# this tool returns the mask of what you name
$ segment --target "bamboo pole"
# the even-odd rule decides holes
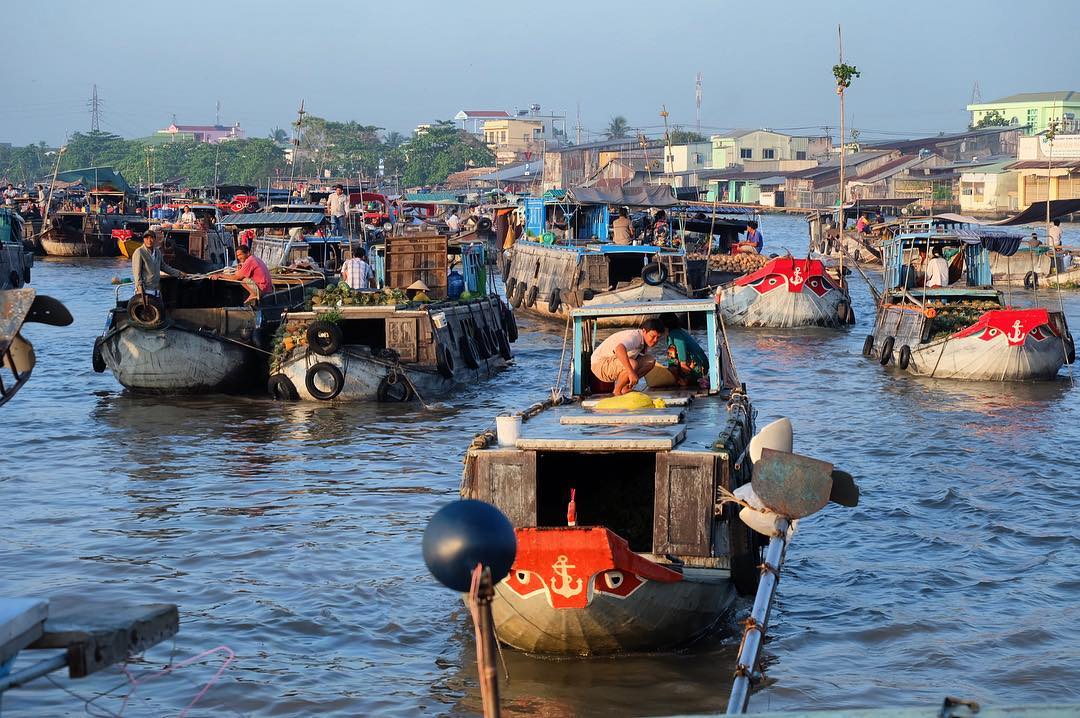
[[[842,83],[838,83],[838,89],[840,108],[840,146],[839,179],[839,241],[842,249],[844,244],[845,216],[844,206],[845,202],[845,88]],[[838,25],[839,64],[843,66],[842,39],[842,26]],[[839,265],[839,281],[843,283],[844,272],[843,261],[844,254],[841,250]]]

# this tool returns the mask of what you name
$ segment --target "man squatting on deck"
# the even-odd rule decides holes
[[[271,276],[267,265],[260,259],[251,254],[247,245],[241,245],[236,251],[238,266],[231,274],[210,275],[211,280],[222,279],[240,281],[249,294],[244,302],[253,307],[261,296],[272,291],[273,287]]]
[[[161,253],[156,246],[157,239],[155,234],[152,230],[148,230],[142,235],[143,243],[132,255],[132,271],[136,294],[160,295],[160,276],[162,272],[171,276],[183,278],[187,275],[166,264]]]
[[[602,382],[615,382],[614,395],[620,395],[630,392],[642,376],[648,373],[655,365],[655,359],[647,353],[647,349],[656,346],[667,332],[660,319],[650,317],[643,322],[640,328],[630,329],[616,332],[603,341],[592,354],[591,369],[594,376]]]

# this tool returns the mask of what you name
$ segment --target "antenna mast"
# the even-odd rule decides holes
[[[92,97],[88,104],[90,108],[91,122],[91,132],[100,132],[100,113],[102,101],[99,98],[96,82],[93,87]]]
[[[701,113],[702,91],[702,73],[698,72],[696,76],[695,91],[696,113],[696,130],[698,134],[700,134],[701,126]]]

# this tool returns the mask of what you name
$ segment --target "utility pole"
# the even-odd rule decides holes
[[[220,118],[220,113],[221,103],[220,99],[216,101],[216,106],[215,125],[219,127],[221,123]]]
[[[580,117],[580,102],[577,103],[576,124],[576,140],[575,144],[581,145],[581,137],[582,129]]]
[[[702,73],[698,72],[696,76],[695,92],[696,112],[696,132],[700,135],[701,125],[701,113],[702,91]]]
[[[102,103],[99,97],[96,82],[93,87],[92,97],[88,104],[90,108],[91,122],[91,131],[96,133],[100,131],[100,112]]]

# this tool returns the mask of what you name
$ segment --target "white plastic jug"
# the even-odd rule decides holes
[[[506,448],[515,448],[518,439],[520,435],[522,421],[520,415],[512,416],[496,416],[496,431],[498,446]]]

